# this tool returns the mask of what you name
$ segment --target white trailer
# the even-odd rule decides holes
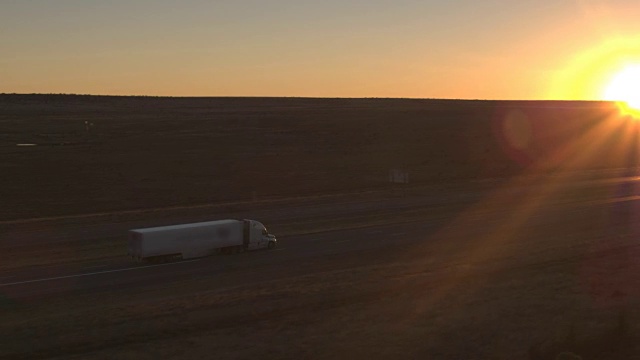
[[[137,260],[145,260],[154,261],[175,258],[188,259],[207,256],[217,253],[233,253],[266,248],[271,249],[275,247],[277,243],[275,236],[268,233],[264,225],[258,221],[245,219],[246,220],[223,220],[166,226],[129,230],[128,235],[128,255]]]

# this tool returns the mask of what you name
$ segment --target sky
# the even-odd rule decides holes
[[[607,78],[626,61],[635,61],[640,53],[640,0],[484,0],[421,0],[129,0],[90,1],[85,0],[0,0],[0,93],[55,93],[190,96],[398,97],[468,99],[598,99]]]

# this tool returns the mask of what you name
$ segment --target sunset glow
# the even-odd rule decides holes
[[[0,42],[4,56],[0,61],[0,93],[68,93],[122,95],[197,96],[401,97],[422,98],[533,100],[603,100],[603,90],[611,79],[626,63],[640,63],[640,3],[623,0],[589,0],[573,2],[534,1],[477,3],[469,1],[451,2],[329,0],[321,2],[282,0],[271,1],[243,0],[164,2],[144,0],[97,2],[70,0],[51,1],[34,0],[5,2],[0,13]]]
[[[548,97],[552,99],[574,99],[615,101],[620,103],[625,113],[630,113],[626,109],[640,108],[640,94],[639,90],[640,70],[640,37],[636,36],[622,37],[616,36],[595,44],[585,50],[575,53],[572,57],[557,73],[551,84]]]

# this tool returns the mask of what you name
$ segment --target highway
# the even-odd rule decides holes
[[[46,266],[19,272],[6,272],[0,278],[0,287],[17,297],[36,295],[53,295],[70,291],[91,289],[108,291],[115,282],[123,286],[133,286],[144,289],[145,283],[161,282],[167,285],[180,281],[186,277],[211,278],[245,273],[251,281],[256,280],[256,273],[262,268],[300,262],[308,262],[319,258],[391,248],[396,249],[409,246],[435,230],[437,224],[410,223],[406,224],[379,226],[348,230],[323,232],[306,235],[283,237],[278,240],[280,246],[273,250],[263,250],[233,255],[221,255],[200,259],[162,264],[137,263],[127,258],[103,263],[82,264],[83,267],[59,265]]]
[[[275,249],[160,264],[139,264],[121,256],[98,256],[92,248],[83,253],[79,242],[91,240],[121,246],[126,229],[153,223],[153,219],[134,219],[129,221],[36,226],[17,225],[7,228],[23,235],[24,243],[16,244],[17,254],[56,252],[56,245],[67,249],[70,254],[94,254],[83,261],[58,262],[6,267],[0,273],[0,312],[6,320],[0,327],[0,357],[36,358],[74,355],[80,358],[104,358],[126,354],[144,354],[136,347],[159,341],[179,346],[184,337],[221,336],[205,324],[222,323],[229,333],[223,336],[238,347],[243,334],[254,326],[249,319],[234,323],[232,313],[252,314],[258,324],[301,330],[300,318],[332,328],[320,318],[335,316],[340,309],[364,316],[374,307],[381,313],[394,311],[403,298],[421,288],[430,288],[429,301],[443,301],[442,296],[467,292],[490,283],[505,284],[505,273],[512,284],[499,291],[514,292],[513,280],[527,286],[539,276],[573,273],[586,263],[638,253],[635,227],[619,218],[620,208],[629,213],[637,201],[633,185],[613,196],[594,195],[547,198],[535,187],[512,187],[506,191],[426,194],[320,204],[312,204],[228,214],[232,217],[261,219],[278,237],[279,246]],[[225,348],[220,358],[244,357],[264,351],[267,345],[255,345],[249,353]],[[284,357],[304,355],[300,347],[287,348],[284,342],[274,343]],[[6,232],[0,244],[6,252],[13,248]],[[275,341],[266,329],[255,335],[265,341]],[[355,325],[357,330],[382,325],[372,317],[374,323]],[[315,347],[321,344],[314,336],[328,335],[319,330],[320,334],[307,335]],[[153,353],[165,357],[181,357],[169,350]],[[46,340],[33,336],[51,332],[60,334]],[[471,300],[475,305],[495,302],[479,297]],[[189,217],[193,220],[210,218],[210,213]],[[333,358],[337,354],[328,350],[319,357]],[[305,312],[305,304],[317,310],[318,314]],[[187,357],[198,357],[203,345]],[[277,228],[288,229],[284,235],[278,235]],[[358,344],[368,342],[353,334]],[[172,338],[183,331],[187,333],[176,340]],[[553,286],[546,284],[540,288],[547,291]],[[409,351],[402,354],[412,356],[418,353]],[[530,306],[523,302],[517,308]]]

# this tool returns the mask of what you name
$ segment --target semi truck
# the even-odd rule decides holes
[[[137,229],[128,230],[128,255],[136,260],[153,262],[166,261],[173,259],[189,259],[208,256],[218,253],[228,254],[260,249],[274,249],[277,243],[276,237],[268,232],[265,226],[258,221],[246,219],[242,220],[231,219]]]

